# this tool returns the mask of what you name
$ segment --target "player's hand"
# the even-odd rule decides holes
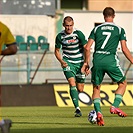
[[[84,73],[85,73],[86,67],[86,65],[84,63],[81,69],[81,72]]]
[[[91,73],[89,65],[86,63],[84,63],[81,69],[81,72],[85,74],[86,76]]]
[[[61,64],[62,69],[63,68],[66,68],[68,65],[64,60]]]
[[[91,72],[90,68],[88,66],[85,71],[85,74],[86,76],[90,74]]]

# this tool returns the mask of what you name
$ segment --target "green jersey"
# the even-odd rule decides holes
[[[65,33],[64,29],[63,31],[59,33],[56,37],[55,44],[55,48],[62,48],[62,51],[63,59],[68,61],[68,62],[76,64],[80,64],[84,62],[84,53],[83,55],[84,51],[83,46],[87,43],[87,39],[86,41],[84,34],[80,31],[78,30],[74,30],[73,33],[69,34],[69,35]]]
[[[95,41],[95,45],[93,57],[93,64],[96,65],[102,66],[106,66],[111,65],[109,66],[115,65],[116,67],[119,63],[118,62],[117,53],[117,49],[119,42],[119,41],[124,40],[126,40],[126,37],[124,29],[118,26],[113,23],[109,22],[106,22],[94,28],[91,33],[89,37],[90,38],[94,40]]]

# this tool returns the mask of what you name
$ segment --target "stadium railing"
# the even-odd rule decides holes
[[[64,75],[63,74],[60,64],[55,57],[53,52],[49,51],[48,50],[46,54],[45,52],[45,57],[42,59],[44,52],[44,50],[40,51],[39,50],[37,51],[18,51],[17,55],[15,55],[11,57],[4,57],[4,58],[1,65],[2,75],[3,78],[2,83],[5,84],[9,82],[10,80],[13,82],[12,84],[24,83],[25,84],[30,84],[32,79],[35,72],[36,71],[38,72],[34,78],[36,80],[32,83],[34,84],[35,83],[43,84],[41,83],[67,83],[67,80],[66,80]],[[121,66],[124,71],[125,74],[126,72],[127,80],[128,82],[133,83],[133,67],[131,64],[130,68],[128,68],[130,63],[129,62],[120,51],[117,55],[121,58],[120,59]],[[104,83],[112,83],[111,79],[106,75],[105,76],[103,84]],[[7,72],[9,74],[10,71],[11,75],[14,75],[14,78],[7,76]],[[90,74],[87,78],[86,82],[89,83],[90,83]],[[40,63],[40,66],[37,70],[37,68]],[[41,60],[41,64],[40,62]],[[10,66],[9,64],[10,62]]]

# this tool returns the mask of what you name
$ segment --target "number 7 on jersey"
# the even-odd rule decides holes
[[[104,48],[108,41],[111,35],[111,32],[103,32],[102,35],[106,35],[106,38],[103,43],[101,47],[101,49],[105,49]]]

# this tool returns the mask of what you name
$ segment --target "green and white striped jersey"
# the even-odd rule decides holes
[[[96,27],[92,30],[90,35],[89,38],[93,39],[95,41],[95,45],[93,57],[93,63],[97,65],[104,65],[113,64],[118,65],[116,64],[118,60],[117,59],[117,49],[119,42],[119,41],[124,40],[126,40],[126,37],[124,29],[118,26],[111,22],[106,22]]]
[[[87,43],[87,39],[86,41],[84,34],[79,30],[74,29],[73,33],[69,34],[69,35],[65,33],[65,31],[64,30],[59,33],[56,37],[55,44],[55,48],[62,48],[62,53],[63,59],[67,60],[68,62],[76,64],[79,63],[79,64],[83,62],[84,62],[84,51],[83,46]]]

